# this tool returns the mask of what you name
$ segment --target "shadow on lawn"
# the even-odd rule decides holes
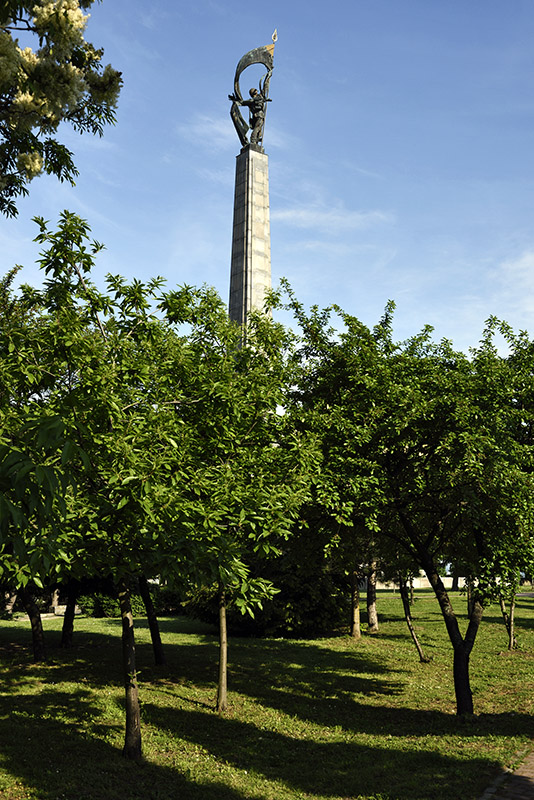
[[[351,648],[339,651],[300,641],[232,639],[230,650],[229,689],[252,699],[291,718],[305,720],[326,729],[335,727],[348,733],[381,736],[389,734],[391,738],[448,735],[481,739],[490,734],[508,736],[532,736],[532,715],[517,713],[482,715],[466,720],[451,714],[423,709],[391,707],[379,699],[403,694],[402,670],[393,670],[374,657]],[[163,675],[151,667],[145,667],[145,673],[160,690],[180,693],[173,685],[190,682],[199,686],[199,674],[215,695],[217,660],[216,644],[207,642],[201,647],[193,645],[166,645],[169,663]],[[142,659],[150,660],[147,644]],[[423,693],[420,704],[426,704]],[[453,680],[447,671],[447,680]]]
[[[403,689],[396,670],[391,669],[379,659],[353,649],[333,650],[305,641],[261,640],[238,639],[231,641],[229,651],[229,690],[254,699],[266,706],[282,711],[292,717],[315,721],[328,727],[347,724],[351,728],[354,719],[351,715],[354,696],[372,697],[400,695]],[[216,643],[212,641],[200,645],[166,645],[168,665],[163,672],[149,665],[151,655],[146,644],[140,647],[140,661],[145,663],[144,673],[153,684],[167,691],[169,684],[191,684],[211,689],[214,700],[217,679],[218,655]],[[338,707],[342,718],[337,720]]]
[[[379,696],[395,696],[402,692],[402,670],[391,670],[380,658],[349,646],[339,650],[304,641],[234,639],[231,643],[230,688],[287,717],[287,729],[276,728],[278,716],[269,716],[275,730],[262,730],[251,722],[213,715],[196,700],[181,700],[178,708],[149,702],[141,684],[144,722],[167,732],[171,737],[200,745],[222,762],[292,786],[297,792],[345,797],[383,793],[398,800],[425,800],[432,798],[467,797],[465,789],[476,778],[482,791],[500,766],[490,758],[467,759],[433,752],[432,735],[465,735],[468,748],[487,735],[532,735],[532,717],[525,714],[505,714],[481,717],[464,723],[451,714],[379,705]],[[57,679],[102,689],[111,682],[120,685],[120,623],[110,626],[110,634],[78,631],[73,651],[52,650],[52,663],[39,669],[20,661],[20,637],[4,647],[6,659],[16,665],[10,680],[30,679],[41,683],[41,694],[3,696],[0,735],[7,771],[21,778],[40,800],[153,800],[177,796],[185,800],[240,800],[248,796],[219,783],[193,784],[173,768],[148,764],[138,769],[119,757],[117,749],[105,739],[117,740],[117,728],[107,725],[101,709],[83,686],[71,693],[43,682]],[[215,691],[218,646],[213,635],[196,635],[194,644],[165,644],[169,665],[161,671],[153,667],[151,645],[143,642],[137,649],[142,681],[153,681],[159,691],[178,699],[181,684],[207,685]],[[298,738],[298,719],[316,724],[315,742]],[[174,620],[169,624],[174,632],[181,629]],[[0,797],[11,800],[0,786]]]
[[[333,697],[350,700],[354,694],[373,695],[394,695],[402,692],[402,684],[397,679],[398,670],[392,670],[380,657],[357,651],[350,643],[345,650],[335,650],[303,640],[284,640],[236,638],[229,642],[229,675],[230,689],[254,696],[258,684],[272,692],[285,689],[300,697],[310,693],[317,697]],[[139,634],[148,628],[145,620],[136,620],[137,642],[136,651],[141,680],[169,684],[190,684],[215,691],[218,666],[218,640],[214,634],[196,634],[192,644],[163,642],[168,664],[165,668],[154,667],[152,648],[147,636],[141,642]],[[59,631],[50,631],[50,661],[47,668],[58,671],[62,680],[79,681],[81,675],[86,684],[99,688],[104,681],[122,682],[121,660],[120,621],[110,625],[110,633],[100,633],[78,630],[75,634],[75,647],[65,651],[58,647]],[[166,627],[170,631],[182,630],[179,622],[163,620],[160,627],[164,638]],[[26,651],[26,669],[31,671],[30,652]],[[17,648],[17,664],[21,665],[20,652]]]
[[[419,750],[415,741],[397,739],[382,740],[382,744],[365,745],[354,741],[328,741],[329,731],[323,731],[323,741],[311,741],[297,738],[280,730],[260,730],[254,724],[222,717],[211,717],[199,711],[189,711],[146,704],[144,711],[146,718],[151,724],[164,729],[171,735],[200,745],[217,759],[237,768],[273,781],[281,781],[299,793],[306,792],[311,797],[324,795],[347,798],[359,796],[368,797],[378,795],[403,800],[427,800],[431,798],[474,797],[491,781],[499,766],[497,762],[483,757],[469,760],[442,755],[429,749]],[[397,724],[401,726],[404,716],[401,711]],[[475,789],[466,793],[466,787]]]
[[[522,604],[518,602],[516,605],[515,627],[517,632],[524,630],[532,630],[534,627],[534,617],[525,618],[520,615],[522,608],[532,611],[532,605]],[[505,631],[503,618],[501,612],[497,613],[495,609],[493,609],[486,613],[485,613],[482,619],[482,625],[486,625],[493,624]]]
[[[516,611],[515,624],[517,630],[526,629],[530,630],[534,629],[534,617],[530,616],[526,617],[521,615],[521,611],[526,610],[532,612],[534,609],[534,598],[518,597],[516,601]],[[499,616],[494,619],[503,624],[502,616]]]
[[[0,724],[0,748],[3,770],[16,779],[18,784],[9,789],[0,775],[0,797],[4,800],[19,800],[30,796],[42,800],[165,800],[178,797],[182,800],[244,800],[245,796],[220,782],[193,784],[175,769],[148,763],[136,765],[121,758],[118,749],[104,740],[107,734],[116,737],[116,727],[98,721],[100,710],[89,700],[89,693],[82,689],[69,693],[59,692],[54,688],[38,695],[2,697]]]
[[[388,734],[394,737],[419,737],[448,734],[470,737],[483,737],[491,733],[508,736],[525,735],[532,736],[532,717],[527,714],[514,713],[479,716],[468,720],[443,712],[414,708],[392,707],[382,703],[379,697],[394,697],[403,694],[403,684],[392,677],[395,672],[354,651],[331,651],[305,643],[275,643],[280,646],[274,655],[271,649],[262,651],[257,647],[233,646],[229,682],[230,690],[251,698],[292,718],[305,720],[325,728],[336,726],[342,730],[357,734],[380,735]],[[424,706],[425,698],[423,693],[420,701]]]

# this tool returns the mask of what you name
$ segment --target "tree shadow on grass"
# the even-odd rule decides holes
[[[304,720],[326,729],[336,728],[355,735],[378,736],[389,734],[392,738],[438,736],[447,735],[483,739],[486,735],[517,736],[532,736],[533,721],[531,715],[512,712],[507,714],[488,714],[466,719],[444,712],[415,708],[394,707],[394,698],[402,695],[404,687],[401,670],[392,670],[379,659],[352,648],[334,651],[308,642],[276,640],[270,642],[253,640],[233,640],[230,651],[229,690],[283,714],[291,719]],[[217,653],[214,643],[213,648],[184,645],[167,647],[169,663],[164,676],[149,666],[145,668],[145,674],[161,690],[180,696],[179,683],[199,685],[195,675],[201,674],[215,696]],[[422,693],[421,704],[425,706],[425,698]],[[145,650],[144,659],[151,654]],[[181,697],[189,703],[189,698]]]
[[[358,734],[379,735],[386,731],[393,736],[414,736],[450,733],[456,735],[482,737],[492,732],[498,735],[532,735],[532,717],[510,713],[476,717],[473,724],[465,725],[455,715],[419,709],[389,707],[387,699],[402,695],[404,688],[403,669],[392,669],[377,655],[356,649],[349,642],[344,650],[334,650],[303,640],[276,640],[234,639],[230,644],[229,689],[293,718],[304,720],[327,728],[333,726]],[[137,646],[142,702],[144,698],[143,683],[153,684],[160,693],[180,697],[179,687],[184,685],[207,691],[215,700],[218,659],[217,641],[212,634],[195,634],[195,644],[166,644],[167,667],[154,667],[151,644],[145,641]],[[97,689],[110,684],[122,685],[120,642],[120,621],[107,634],[79,631],[74,651],[52,650],[52,661],[47,667],[49,680],[54,680],[55,672],[60,680],[84,683]],[[195,699],[183,698],[202,707],[213,707],[205,695]],[[146,623],[137,622],[137,629],[146,627]],[[34,665],[28,664],[27,675]]]
[[[278,640],[233,640],[231,644],[231,688],[274,711],[281,724],[291,725],[291,719],[312,722],[317,728],[317,742],[298,739],[298,730],[262,730],[250,722],[218,717],[201,709],[197,700],[192,711],[149,702],[141,686],[144,721],[179,738],[201,745],[223,763],[250,770],[270,780],[282,781],[296,791],[350,797],[380,792],[398,800],[469,796],[463,789],[475,769],[481,791],[500,765],[488,758],[465,759],[433,753],[432,735],[464,734],[468,742],[486,735],[532,735],[532,717],[522,714],[502,714],[462,722],[451,714],[389,707],[379,699],[402,692],[401,670],[390,670],[382,660],[351,647],[336,651],[310,642]],[[220,783],[198,786],[171,769],[154,765],[143,767],[132,790],[128,783],[136,768],[119,758],[117,748],[105,741],[110,732],[117,741],[117,729],[111,730],[84,688],[70,694],[45,688],[41,695],[4,697],[0,734],[9,771],[37,789],[31,796],[51,800],[61,797],[73,800],[132,800],[179,796],[185,800],[237,800],[244,796]],[[75,652],[55,651],[53,663],[41,669],[39,680],[69,680],[101,689],[112,681],[120,682],[120,627],[111,625],[109,633],[78,632]],[[141,682],[150,680],[159,691],[179,700],[181,683],[205,684],[215,688],[217,649],[214,637],[201,635],[194,644],[166,644],[169,666],[161,671],[152,666],[151,644],[143,643],[138,649]],[[63,768],[68,761],[77,764],[74,777]],[[16,736],[12,735],[10,719],[17,717]],[[26,679],[33,665],[22,664]],[[13,659],[21,658],[16,642]],[[91,780],[79,779],[86,770]]]
[[[389,669],[356,651],[333,652],[308,645],[293,644],[291,648],[281,648],[278,659],[272,660],[268,655],[237,648],[233,654],[230,672],[230,689],[293,718],[305,720],[325,728],[336,726],[343,730],[357,734],[376,735],[388,734],[394,737],[415,737],[450,734],[468,737],[483,737],[491,733],[508,736],[533,735],[533,716],[518,713],[483,715],[467,719],[443,712],[425,709],[396,707],[394,698],[402,695],[404,686],[401,676],[402,671]],[[422,691],[421,703],[424,708],[425,698]],[[286,660],[290,652],[292,657]]]
[[[381,659],[349,647],[343,650],[333,650],[304,641],[239,639],[230,643],[229,689],[257,699],[264,704],[278,707],[281,695],[287,697],[292,715],[299,716],[299,703],[311,696],[318,702],[334,698],[344,702],[351,702],[354,695],[371,696],[393,696],[402,693],[403,685],[399,678],[399,671],[391,669]],[[163,673],[149,666],[145,666],[145,672],[156,685],[170,680],[178,683],[190,683],[215,689],[217,677],[217,647],[214,641],[211,647],[207,642],[201,648],[196,645],[166,645],[168,665]],[[139,662],[150,660],[150,653],[141,646]]]
[[[491,780],[500,765],[495,760],[482,757],[468,760],[442,755],[429,749],[419,750],[416,743],[400,739],[382,740],[381,744],[364,744],[349,739],[342,741],[325,731],[318,735],[319,741],[304,740],[283,730],[262,730],[250,723],[216,716],[207,724],[205,713],[148,704],[144,713],[151,724],[164,729],[171,735],[200,745],[217,759],[234,767],[273,781],[280,781],[295,791],[295,796],[328,796],[344,798],[384,796],[401,800],[420,800],[476,797]]]
[[[88,692],[82,689],[69,693],[55,691],[51,689],[36,695],[2,697],[0,720],[0,748],[2,767],[0,774],[0,797],[4,800],[18,800],[29,797],[43,800],[165,800],[178,797],[182,800],[244,800],[245,795],[219,782],[196,784],[173,768],[147,763],[138,765],[121,758],[119,749],[105,740],[106,736],[117,739],[117,726],[104,723],[100,717],[100,710],[92,701]]]
[[[483,618],[483,624],[490,625],[495,625],[497,629],[501,629],[503,644],[506,645],[507,633],[502,616],[492,615],[487,614]],[[534,619],[526,618],[516,620],[514,625],[516,634],[520,634],[522,632],[526,632],[530,633],[534,628]]]
[[[232,639],[229,648],[230,657],[229,676],[233,688],[246,694],[253,694],[259,678],[263,687],[279,688],[290,687],[291,693],[303,695],[311,691],[315,696],[348,698],[357,693],[365,695],[392,695],[402,693],[402,684],[398,679],[399,670],[393,670],[386,664],[385,660],[354,649],[351,643],[343,650],[335,650],[303,640]],[[215,690],[218,665],[218,640],[214,634],[195,634],[193,643],[164,643],[167,667],[154,667],[152,648],[147,636],[138,636],[148,628],[146,622],[137,620],[136,625],[138,640],[136,645],[137,661],[141,679],[159,684],[188,684]],[[47,667],[51,670],[57,670],[62,680],[79,680],[81,676],[87,685],[98,687],[110,680],[122,682],[121,666],[120,621],[116,626],[110,624],[110,633],[77,631],[75,646],[67,651],[50,647],[50,661]],[[169,630],[176,631],[176,624],[170,621]]]

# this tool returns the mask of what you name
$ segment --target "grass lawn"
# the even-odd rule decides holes
[[[412,800],[478,798],[503,766],[514,766],[518,753],[534,739],[534,598],[519,598],[517,612],[518,651],[508,654],[506,633],[497,606],[487,609],[470,663],[476,718],[461,721],[455,717],[450,648],[436,602],[431,594],[419,592],[413,613],[420,637],[431,664],[420,664],[404,621],[399,597],[386,592],[379,596],[380,633],[353,643],[347,636],[314,640],[230,639],[229,712],[220,717],[213,712],[217,666],[217,641],[212,628],[179,617],[160,621],[169,664],[155,669],[146,620],[136,620],[145,763],[139,766],[120,758],[123,739],[123,698],[119,620],[76,619],[75,647],[69,651],[59,650],[60,618],[44,619],[50,659],[45,666],[31,662],[29,622],[25,619],[0,622],[0,797],[4,800],[235,800]],[[454,596],[458,612],[465,610],[465,597]]]

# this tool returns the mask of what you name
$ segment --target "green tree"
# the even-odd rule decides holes
[[[66,512],[65,495],[72,483],[74,462],[84,457],[73,438],[73,431],[48,401],[58,360],[49,332],[31,291],[15,296],[11,288],[17,270],[12,270],[0,285],[0,577],[12,594],[20,593],[31,620],[34,656],[37,661],[45,658],[44,639],[38,606],[32,601],[32,591],[61,571],[68,561],[64,538],[57,524]]]
[[[104,125],[114,122],[116,105],[121,84],[121,73],[102,63],[103,50],[97,49],[83,38],[88,16],[82,13],[91,7],[95,0],[34,0],[27,2],[9,0],[0,7],[0,211],[9,216],[17,215],[16,198],[28,193],[27,184],[44,171],[72,184],[78,173],[73,160],[73,154],[55,137],[61,122],[70,123],[76,131],[102,135]],[[25,41],[32,34],[38,45],[36,49],[21,46],[18,41],[21,34]]]
[[[101,292],[91,283],[90,272],[100,245],[90,240],[88,224],[65,211],[55,232],[41,219],[38,240],[45,248],[39,261],[46,277],[41,291],[22,286],[20,302],[32,309],[35,332],[21,330],[22,362],[42,375],[42,387],[27,389],[24,413],[35,410],[57,419],[71,434],[75,447],[61,451],[71,487],[64,495],[61,518],[54,519],[54,537],[49,524],[37,525],[31,536],[50,549],[33,561],[28,558],[28,533],[16,525],[4,547],[17,543],[30,577],[53,571],[55,580],[111,575],[117,587],[123,623],[123,661],[127,709],[124,755],[137,759],[141,757],[141,738],[130,587],[134,578],[158,576],[181,585],[215,580],[224,592],[230,591],[240,609],[251,609],[272,591],[269,584],[251,573],[245,559],[250,550],[271,551],[273,536],[285,536],[307,484],[306,451],[300,438],[277,412],[285,372],[284,329],[259,316],[251,326],[246,345],[240,346],[241,331],[230,322],[222,302],[211,289],[163,292],[159,278],[145,284],[108,276],[108,292]],[[54,557],[47,538],[63,542],[64,559]]]
[[[308,316],[293,298],[290,302],[304,333],[300,357],[301,374],[293,401],[293,416],[321,434],[323,453],[323,486],[318,496],[335,519],[349,525],[362,524],[375,535],[377,546],[389,540],[406,553],[416,566],[424,570],[437,597],[453,650],[453,670],[458,714],[474,711],[469,681],[469,658],[481,622],[483,605],[488,597],[492,547],[499,541],[509,565],[518,563],[516,543],[532,530],[532,464],[530,443],[521,442],[518,433],[530,420],[529,378],[523,360],[521,368],[513,359],[499,356],[493,343],[495,326],[490,325],[481,344],[469,357],[455,351],[449,342],[433,343],[430,328],[401,344],[392,338],[392,304],[379,325],[373,331],[337,307],[340,331],[330,327],[331,312],[314,309]],[[463,634],[440,575],[440,565],[453,555],[460,555],[476,582],[472,610],[467,629]],[[392,548],[384,547],[385,563]],[[526,398],[519,410],[519,397]]]
[[[18,587],[32,581],[41,586],[53,562],[60,561],[64,553],[61,536],[53,525],[45,537],[41,533],[52,520],[65,512],[64,496],[72,479],[72,463],[83,457],[66,422],[47,401],[51,388],[55,357],[32,292],[22,292],[21,296],[15,297],[11,286],[17,270],[13,270],[0,284],[0,571],[4,580]]]
[[[188,383],[181,386],[176,412],[186,427],[194,432],[189,445],[190,470],[182,490],[174,494],[178,517],[184,505],[188,508],[188,520],[181,525],[189,526],[191,538],[202,532],[203,545],[192,577],[198,583],[216,586],[219,610],[220,652],[217,709],[224,712],[227,704],[227,635],[226,612],[229,600],[243,613],[251,613],[273,594],[273,585],[256,570],[267,557],[278,554],[280,545],[290,534],[293,520],[307,493],[314,449],[288,422],[281,410],[285,390],[290,381],[287,354],[292,338],[286,330],[261,314],[253,315],[247,329],[246,343],[242,343],[242,330],[229,322],[225,306],[212,291],[184,289],[166,296],[164,306],[170,319],[191,325],[186,351],[190,362]]]

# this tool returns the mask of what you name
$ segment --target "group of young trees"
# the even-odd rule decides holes
[[[479,346],[468,355],[454,351],[449,341],[433,342],[430,328],[400,344],[392,338],[392,305],[373,330],[338,308],[305,312],[286,285],[286,305],[294,312],[297,334],[261,314],[254,315],[245,333],[232,323],[214,290],[187,287],[166,291],[160,278],[145,283],[109,276],[105,293],[91,282],[90,272],[101,245],[90,240],[87,223],[65,211],[55,232],[38,218],[43,287],[12,289],[15,270],[0,284],[0,487],[0,567],[3,584],[13,590],[96,577],[112,577],[121,605],[127,714],[126,754],[138,759],[141,749],[130,592],[133,580],[159,578],[184,591],[193,586],[210,587],[219,604],[221,658],[217,709],[226,708],[226,607],[230,600],[243,612],[251,611],[276,592],[276,559],[295,541],[319,537],[323,549],[338,558],[355,583],[364,570],[372,576],[378,561],[405,586],[406,575],[424,570],[436,595],[453,649],[453,670],[458,714],[473,713],[469,676],[469,658],[487,601],[513,602],[520,574],[533,570],[533,341],[491,319]],[[461,563],[471,586],[470,620],[464,634],[441,577],[446,563]],[[505,338],[510,352],[501,356],[494,342],[497,332]]]
[[[377,558],[399,577],[401,587],[408,570],[424,571],[435,593],[454,653],[453,670],[458,714],[474,712],[469,680],[469,658],[481,621],[484,604],[493,599],[512,602],[522,573],[531,571],[534,560],[534,460],[534,370],[534,344],[525,332],[517,335],[505,324],[490,318],[480,344],[467,355],[454,350],[449,341],[434,342],[430,327],[405,342],[396,343],[392,333],[393,303],[388,306],[381,322],[372,330],[338,307],[306,314],[286,286],[303,337],[295,354],[296,376],[288,410],[298,430],[313,431],[321,443],[322,471],[313,488],[316,511],[337,524],[339,541],[349,536],[353,548],[352,565]],[[470,584],[471,597],[468,628],[463,634],[442,578],[444,564],[461,563]],[[510,352],[501,356],[495,342],[498,333],[503,338]],[[337,315],[336,327],[331,326],[332,313]]]
[[[65,211],[55,233],[40,219],[38,241],[45,246],[40,263],[46,277],[40,290],[25,286],[14,293],[8,277],[2,285],[0,413],[2,429],[0,475],[3,498],[0,567],[4,584],[12,589],[110,575],[117,588],[123,620],[127,706],[132,720],[125,749],[137,757],[140,751],[130,596],[131,579],[157,577],[177,586],[213,585],[220,605],[221,663],[218,709],[226,707],[225,610],[229,598],[244,612],[251,609],[274,590],[268,581],[252,572],[248,562],[252,554],[270,555],[288,535],[306,495],[316,451],[280,411],[290,366],[286,356],[289,332],[260,314],[253,318],[243,343],[241,330],[230,322],[222,302],[212,290],[185,288],[166,292],[158,278],[146,284],[109,276],[107,292],[98,291],[89,278],[98,243],[89,241],[87,224]]]

